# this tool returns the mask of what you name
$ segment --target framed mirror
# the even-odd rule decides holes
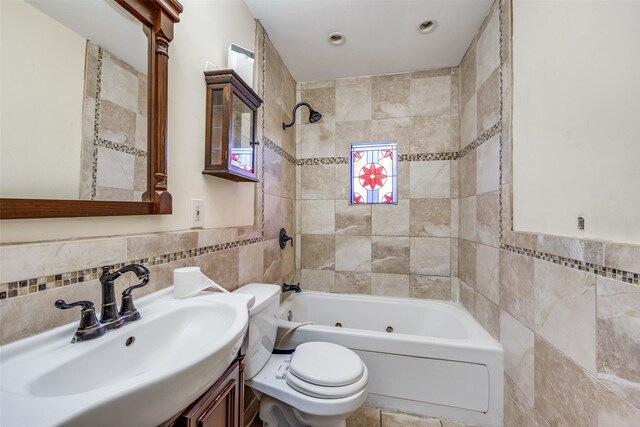
[[[172,198],[167,189],[167,137],[168,49],[182,6],[176,0],[102,0],[82,1],[19,0],[2,4],[2,142],[0,146],[0,219],[169,214],[172,210]]]

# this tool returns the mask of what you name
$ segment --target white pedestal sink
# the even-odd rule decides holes
[[[200,296],[182,300],[172,299],[173,288],[169,288],[141,299],[136,303],[143,318],[110,332],[104,336],[87,342],[71,343],[77,324],[70,324],[39,335],[0,347],[0,423],[3,427],[24,426],[153,426],[163,422],[183,409],[207,389],[225,370],[236,357],[248,325],[247,305],[251,297],[247,295],[203,292]]]

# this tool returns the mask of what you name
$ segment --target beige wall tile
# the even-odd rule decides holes
[[[605,255],[605,265],[615,268],[634,272],[635,273],[640,273],[640,245],[630,245],[607,242],[604,249]]]
[[[595,275],[536,259],[534,262],[535,332],[594,375],[596,371],[595,336],[595,307],[596,279]]]
[[[453,160],[449,163],[451,164],[450,170],[451,168],[451,198],[456,198],[456,199],[460,197],[460,160]]]
[[[457,114],[444,114],[432,116],[421,116],[411,117],[410,122],[410,153],[431,153],[454,152],[458,150],[459,138],[459,123]]]
[[[324,200],[335,199],[336,195],[336,165],[303,165],[301,168],[301,199],[322,199]]]
[[[499,136],[495,136],[478,147],[476,157],[477,161],[476,166],[476,192],[479,194],[498,190],[500,183],[500,145]]]
[[[459,232],[460,218],[459,209],[460,203],[459,199],[450,199],[450,229],[451,237],[459,237]]]
[[[460,205],[460,223],[459,236],[464,239],[475,241],[476,239],[476,196],[461,198],[459,203]]]
[[[473,150],[459,160],[460,168],[460,197],[476,196],[476,185],[477,179],[476,175],[477,161],[477,154],[476,150]]]
[[[264,233],[265,239],[273,239],[279,237],[279,230],[284,226],[283,221],[284,215],[282,198],[281,197],[268,194],[265,194],[264,199]]]
[[[614,426],[619,427],[632,427],[640,425],[640,409],[633,406],[605,386],[600,383],[598,385],[598,427],[605,427]]]
[[[505,372],[510,378],[527,400],[532,403],[535,401],[534,390],[534,333],[524,325],[503,310],[500,315],[500,341],[504,350],[504,368]]]
[[[195,258],[195,265],[201,268],[202,273],[226,289],[230,291],[237,289],[239,285],[239,247],[227,250],[208,254]]]
[[[640,287],[601,277],[597,278],[597,359],[598,379],[640,409]]]
[[[500,115],[500,102],[499,79],[499,70],[497,67],[487,78],[478,90],[477,97],[477,117],[478,135],[480,135],[486,131],[499,121]]]
[[[467,282],[466,284],[475,288],[477,269],[477,244],[478,243],[461,238],[460,243],[459,272],[461,281]]]
[[[363,83],[346,86],[340,86],[336,88],[336,121],[370,120],[372,116],[371,83]]]
[[[360,236],[335,235],[335,271],[348,271],[371,272],[371,237]]]
[[[409,275],[405,274],[372,273],[371,278],[371,291],[372,295],[399,297],[410,297],[410,292]]]
[[[413,298],[444,300],[451,300],[451,279],[446,277],[410,275],[409,296]]]
[[[156,256],[185,250],[197,247],[199,243],[199,232],[192,231],[182,232],[177,232],[150,234],[126,237],[127,253],[127,260],[134,260]]]
[[[300,143],[297,148],[297,158],[310,158],[333,157],[336,155],[336,141],[339,137],[336,132],[336,124],[332,123],[325,123],[319,122],[314,124],[300,125],[301,133]]]
[[[547,342],[536,336],[535,343],[535,404],[542,417],[552,425],[581,426],[595,426],[597,422],[597,401],[596,380],[585,371],[573,363]]]
[[[405,273],[409,270],[410,248],[410,242],[409,237],[388,237],[390,236],[379,237],[373,236],[371,242],[371,271],[377,273],[390,273],[401,274]]]
[[[411,115],[415,116],[422,115],[430,115],[448,113],[451,111],[451,77],[449,72],[446,75],[423,78],[415,78],[411,79],[410,92],[410,107]]]
[[[460,145],[462,149],[475,140],[477,136],[477,95],[473,94],[465,104],[463,104],[462,112],[460,116]]]
[[[335,200],[335,234],[359,235],[366,236],[371,235],[372,231],[372,205],[349,205],[348,201],[344,200]]]
[[[391,118],[393,119],[376,120],[372,120],[371,141],[376,142],[396,142],[398,153],[401,154],[409,153],[410,149],[411,133],[410,118]]]
[[[450,276],[450,238],[411,237],[410,270],[412,274],[416,274],[442,276]]]
[[[262,283],[264,279],[263,275],[264,271],[264,252],[262,242],[258,243],[239,247],[239,287],[249,283]]]
[[[335,261],[335,241],[333,235],[302,235],[301,236],[301,269],[313,269],[330,270],[334,269]]]
[[[362,294],[371,294],[371,274],[369,273],[346,271],[336,271],[334,287],[332,288],[332,292],[337,293]]]
[[[308,89],[302,89],[301,94],[302,100],[309,103],[314,109],[322,114],[322,118],[320,123],[330,123],[335,121],[336,95],[336,90],[335,86],[329,86],[327,87]],[[301,123],[308,124],[308,111],[303,111]]]
[[[505,374],[504,391],[504,426],[525,427],[535,427],[535,419],[533,406],[513,382]]]
[[[451,277],[453,278],[459,276],[459,261],[460,255],[459,242],[459,238],[452,238],[450,247],[451,261],[450,263],[451,267]]]
[[[338,122],[335,125],[335,156],[345,157],[350,155],[350,148],[351,144],[360,143],[366,143],[371,142],[371,137],[372,121],[370,120],[360,121]]]
[[[499,237],[499,191],[480,194],[476,195],[476,229],[477,241],[484,244],[496,247],[500,246]]]
[[[302,234],[332,234],[335,230],[335,220],[336,216],[335,209],[335,202],[332,200],[301,200],[297,202],[301,207],[300,212],[300,229]]]
[[[263,256],[264,268],[264,272],[263,276],[266,283],[279,283],[283,281],[282,272],[282,256],[281,254],[282,250],[280,249],[278,239],[272,239],[263,242],[264,251]]]
[[[372,205],[372,234],[382,236],[409,236],[410,208],[410,200],[406,199],[400,199],[397,205],[380,204]]]
[[[450,161],[420,161],[416,162],[410,162],[410,198],[449,198],[451,193],[450,183],[451,179],[450,174]]]
[[[603,261],[604,243],[551,235],[537,234],[537,250],[547,253],[581,261],[602,265]]]
[[[451,224],[452,216],[451,209],[452,203],[450,199],[410,199],[410,236],[440,237],[448,237],[452,235]]]
[[[534,262],[533,258],[507,251],[500,250],[500,270],[499,274],[500,288],[500,306],[530,329],[533,329],[534,321],[534,294],[533,290],[534,270]]]
[[[492,336],[498,340],[500,339],[500,308],[495,304],[478,292],[475,294],[475,305],[474,316],[487,332],[489,332]]]
[[[500,285],[499,284],[499,249],[489,246],[478,244],[476,255],[476,279],[475,284],[478,291],[494,303],[499,304]]]
[[[476,78],[475,74],[476,62],[476,38],[474,38],[467,50],[460,64],[460,99],[461,105],[465,105],[470,98],[476,93]]]
[[[485,81],[499,65],[500,58],[499,53],[499,20],[496,9],[490,15],[485,18],[484,29],[478,37],[476,48],[476,88],[480,88]]]
[[[335,274],[333,270],[313,270],[301,269],[301,286],[303,290],[330,292],[334,287],[334,276]]]
[[[460,293],[459,297],[460,303],[471,315],[475,317],[475,300],[477,293],[473,288],[469,286],[463,281],[460,284]]]
[[[404,80],[399,80],[383,82],[377,82],[373,84],[372,89],[373,98],[372,102],[373,114],[373,119],[399,118],[411,116],[410,101],[410,80]]]

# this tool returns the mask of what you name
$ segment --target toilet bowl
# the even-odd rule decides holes
[[[310,342],[299,345],[292,354],[271,354],[275,344],[280,289],[277,285],[251,284],[234,291],[255,296],[255,302],[249,313],[249,328],[244,346],[246,384],[253,389],[260,401],[260,417],[266,427],[301,427],[305,426],[322,427],[338,427],[346,425],[346,418],[363,404],[367,397],[368,369],[362,361],[353,351],[335,344],[323,342]]]

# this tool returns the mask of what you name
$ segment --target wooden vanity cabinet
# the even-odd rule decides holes
[[[202,395],[185,410],[173,424],[173,427],[243,427],[244,404],[243,387],[243,370],[242,357],[238,357],[219,379]]]

